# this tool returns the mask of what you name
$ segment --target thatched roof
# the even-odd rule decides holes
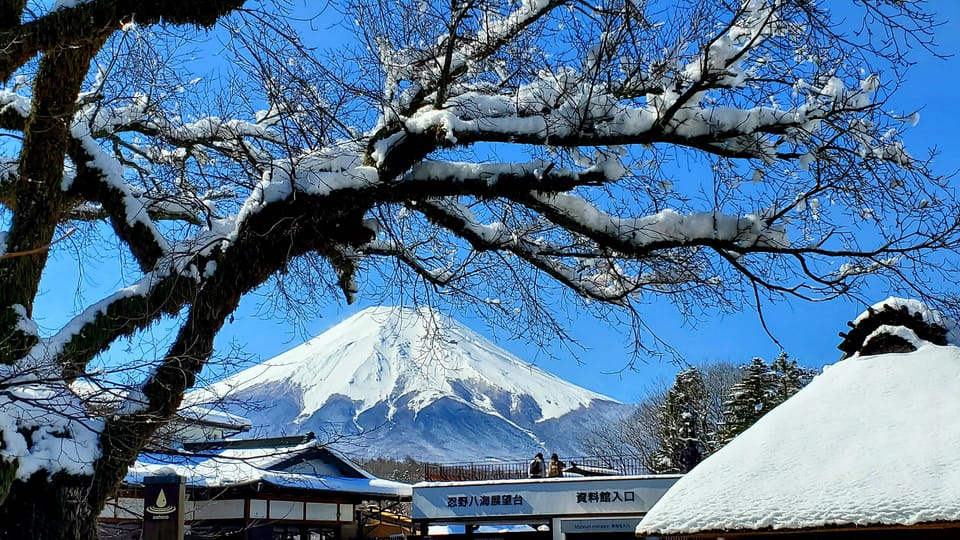
[[[910,343],[913,353],[856,354],[827,368],[807,386],[679,480],[650,511],[637,529],[638,534],[694,534],[710,531],[725,532],[801,530],[859,526],[917,526],[960,521],[960,467],[954,454],[960,443],[960,348],[951,343],[953,323],[942,319],[947,344],[937,346],[917,337],[915,329],[877,323],[860,343],[868,343],[883,333]],[[909,317],[930,326],[936,313],[912,317],[921,311],[907,309]]]

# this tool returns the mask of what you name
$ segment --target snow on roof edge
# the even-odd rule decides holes
[[[949,344],[960,346],[960,326],[956,321],[939,311],[928,306],[919,300],[891,296],[886,299],[874,304],[864,311],[854,319],[853,324],[858,324],[870,316],[872,312],[881,311],[885,306],[894,309],[906,308],[909,314],[919,314],[924,322],[928,324],[943,326],[947,331],[946,339]]]
[[[712,531],[800,530],[825,527],[864,526],[905,526],[936,523],[960,523],[960,469],[945,449],[960,445],[960,424],[949,421],[960,414],[960,347],[925,344],[915,352],[849,358],[830,366],[809,385],[683,477],[654,505],[637,528],[636,534],[706,534]]]

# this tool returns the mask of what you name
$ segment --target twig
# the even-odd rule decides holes
[[[54,245],[64,240],[73,234],[77,229],[73,228],[59,238],[44,246],[28,250],[9,253],[0,254],[0,260],[23,256],[28,256],[37,254],[49,250]]]

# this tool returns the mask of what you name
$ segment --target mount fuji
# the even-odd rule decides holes
[[[375,307],[360,312],[304,344],[189,395],[188,403],[211,403],[224,398],[222,408],[251,420],[257,437],[310,432],[335,437],[334,446],[358,458],[390,458],[445,462],[487,459],[525,459],[537,451],[556,452],[563,456],[583,456],[580,440],[587,426],[603,424],[628,412],[632,407],[561,379],[517,358],[463,325],[427,308]]]

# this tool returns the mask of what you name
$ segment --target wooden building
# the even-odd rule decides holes
[[[101,538],[106,539],[129,540],[140,538],[144,513],[144,487],[146,479],[174,474],[185,479],[186,500],[183,505],[186,539],[227,538],[241,540],[346,540],[359,537],[357,508],[373,505],[388,509],[398,503],[410,500],[412,492],[408,485],[374,477],[343,456],[321,445],[310,436],[213,443],[186,444],[183,455],[174,460],[169,456],[154,460],[145,455],[130,470],[121,493],[108,504],[101,516]]]
[[[404,538],[416,535],[411,518],[398,512],[387,510],[376,504],[359,508],[358,514],[363,538],[375,539]]]

